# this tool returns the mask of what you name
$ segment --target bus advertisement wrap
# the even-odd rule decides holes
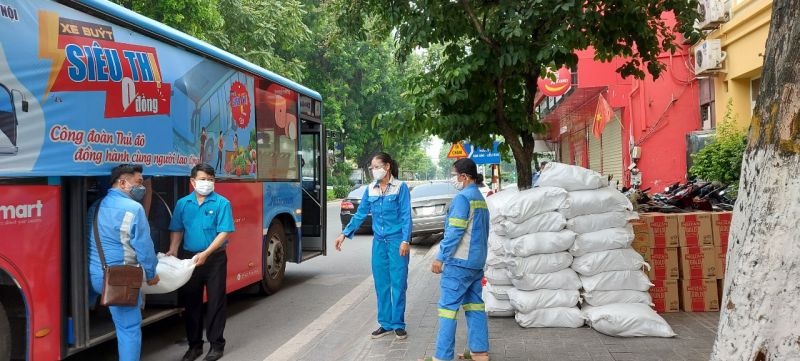
[[[123,163],[142,164],[149,175],[187,175],[190,168],[200,162],[212,164],[221,178],[255,178],[257,173],[254,95],[255,78],[216,62],[54,2],[44,1],[10,1],[3,4],[16,13],[14,18],[0,17],[0,176],[104,175],[115,165]]]

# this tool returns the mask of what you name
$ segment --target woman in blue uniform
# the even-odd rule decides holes
[[[453,200],[446,223],[444,239],[440,242],[440,250],[432,266],[432,273],[441,274],[441,292],[438,311],[439,325],[435,356],[419,360],[424,361],[451,360],[454,358],[454,353],[457,311],[463,307],[467,323],[469,351],[458,358],[485,361],[489,361],[488,324],[481,293],[484,266],[486,262],[489,225],[489,214],[485,200],[477,187],[483,182],[483,176],[477,173],[476,164],[469,158],[457,160],[453,165],[451,182],[459,192]]]
[[[371,338],[378,338],[394,333],[398,339],[407,339],[406,325],[404,319],[409,258],[409,244],[411,236],[411,212],[410,191],[406,184],[398,180],[398,164],[387,153],[379,153],[373,157],[370,168],[374,180],[365,191],[356,214],[334,243],[339,252],[346,237],[352,239],[355,232],[370,213],[372,214],[372,227],[374,236],[372,251],[372,269],[377,298],[379,328],[372,333]]]

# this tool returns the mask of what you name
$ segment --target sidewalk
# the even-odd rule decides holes
[[[513,318],[489,318],[491,360],[520,361],[524,360],[583,361],[637,361],[658,360],[703,361],[708,360],[714,340],[718,319],[718,313],[673,313],[663,315],[678,335],[674,339],[651,338],[618,338],[606,336],[586,327],[578,329],[525,329],[518,326]],[[327,360],[414,361],[425,356],[433,356],[437,327],[437,305],[439,294],[439,278],[428,270],[435,250],[424,256],[413,260],[409,276],[409,283],[406,319],[409,338],[401,341],[389,336],[376,340],[369,339],[369,334],[377,327],[376,319],[374,291],[368,292],[328,329],[322,332],[316,342],[309,344],[305,352],[297,359],[310,361]],[[466,330],[463,312],[459,312],[459,326],[456,348],[457,353],[466,347]]]

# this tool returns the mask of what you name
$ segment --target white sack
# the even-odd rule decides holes
[[[568,308],[551,308],[535,310],[529,313],[522,313],[518,312],[515,317],[516,321],[521,327],[530,328],[555,327],[564,328],[578,328],[583,326],[585,321],[583,313],[576,307],[570,307]]]
[[[575,307],[580,301],[580,294],[578,290],[554,290],[544,289],[533,291],[524,291],[513,288],[507,291],[511,305],[519,312],[529,313],[535,310],[540,309],[559,307]]]
[[[487,268],[509,268],[509,259],[506,257],[497,255],[492,252],[488,252],[487,255],[486,264],[485,262]]]
[[[630,247],[635,236],[632,226],[629,224],[622,228],[611,228],[589,233],[579,234],[576,238],[572,246],[569,251],[575,257],[583,256],[588,253],[616,249],[626,248]]]
[[[633,337],[672,337],[677,336],[667,322],[652,309],[648,306],[643,304],[611,304],[604,306],[590,306],[583,309],[588,324],[597,331],[610,336]]]
[[[623,228],[627,226],[629,220],[638,219],[638,213],[634,212],[622,211],[624,212],[608,212],[604,213],[580,216],[567,220],[566,228],[580,234],[589,233],[611,228]]]
[[[496,298],[499,300],[509,300],[508,291],[514,288],[513,286],[505,285],[495,285],[488,283],[483,287]]]
[[[493,317],[513,317],[515,313],[513,306],[511,306],[510,301],[506,300],[499,300],[493,295],[484,288],[482,292],[482,297],[484,301],[485,305],[485,310],[488,316]]]
[[[525,257],[510,258],[508,261],[508,268],[513,278],[519,278],[527,274],[534,274],[553,273],[568,268],[572,262],[573,258],[568,252],[561,252],[559,253],[536,255]]]
[[[557,210],[569,206],[567,191],[562,188],[552,187],[536,187],[518,193],[513,197],[506,201],[505,206],[498,209],[500,215],[513,222],[520,223],[536,215]]]
[[[642,255],[631,248],[619,249],[589,253],[585,255],[574,258],[571,268],[580,274],[586,276],[592,276],[602,272],[629,270],[641,270],[643,266],[649,268]]]
[[[588,190],[569,192],[569,196],[568,207],[563,207],[559,211],[567,218],[573,218],[578,216],[603,213],[615,211],[632,211],[633,207],[629,199],[623,193],[612,187],[604,187],[596,190]]]
[[[144,281],[141,290],[145,294],[162,294],[172,292],[181,287],[189,281],[193,272],[195,265],[192,259],[186,259],[182,260],[172,256],[167,256],[162,253],[157,253],[157,260],[156,273],[160,280],[156,285],[150,286]]]
[[[487,267],[484,275],[488,283],[495,285],[504,285],[509,286],[513,284],[507,269],[499,268]]]
[[[585,293],[583,295],[584,302],[589,305],[594,306],[601,306],[618,303],[640,303],[653,307],[652,298],[649,292],[644,291],[622,290],[618,290],[616,291],[596,291]]]
[[[653,285],[645,273],[639,270],[634,271],[629,270],[625,271],[617,271],[605,272],[592,276],[580,276],[581,283],[586,292],[602,291],[623,290],[648,291]]]
[[[489,211],[490,215],[490,220],[494,220],[497,218],[502,217],[502,211],[508,204],[511,200],[519,194],[519,192],[515,186],[513,187],[508,187],[499,192],[493,194],[485,199],[487,203],[487,207]]]
[[[543,232],[556,232],[564,229],[567,223],[566,218],[561,214],[557,212],[548,212],[533,217],[519,224],[503,218],[497,218],[492,224],[492,230],[498,235],[513,239],[528,234]]]
[[[608,186],[608,181],[606,177],[592,170],[577,166],[554,162],[550,162],[544,168],[541,173],[536,185],[540,187],[550,186],[563,188],[569,191],[590,190]]]
[[[512,278],[511,281],[515,288],[522,290],[533,291],[541,289],[553,289],[576,290],[581,289],[581,282],[576,272],[570,268],[567,268],[557,272],[541,274],[526,274],[519,278]]]
[[[497,235],[493,232],[490,232],[488,239],[488,252],[497,256],[506,256],[505,244],[508,240],[507,238]]]
[[[533,233],[509,240],[504,244],[508,254],[519,257],[526,257],[537,254],[543,254],[567,251],[573,244],[577,234],[568,230],[563,230],[559,232],[547,232]]]

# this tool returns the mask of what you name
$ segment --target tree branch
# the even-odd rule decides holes
[[[470,20],[473,24],[478,32],[480,39],[493,48],[496,52],[500,52],[500,47],[485,34],[485,28],[478,19],[475,14],[468,2],[468,0],[460,0],[460,2],[463,6]]]

